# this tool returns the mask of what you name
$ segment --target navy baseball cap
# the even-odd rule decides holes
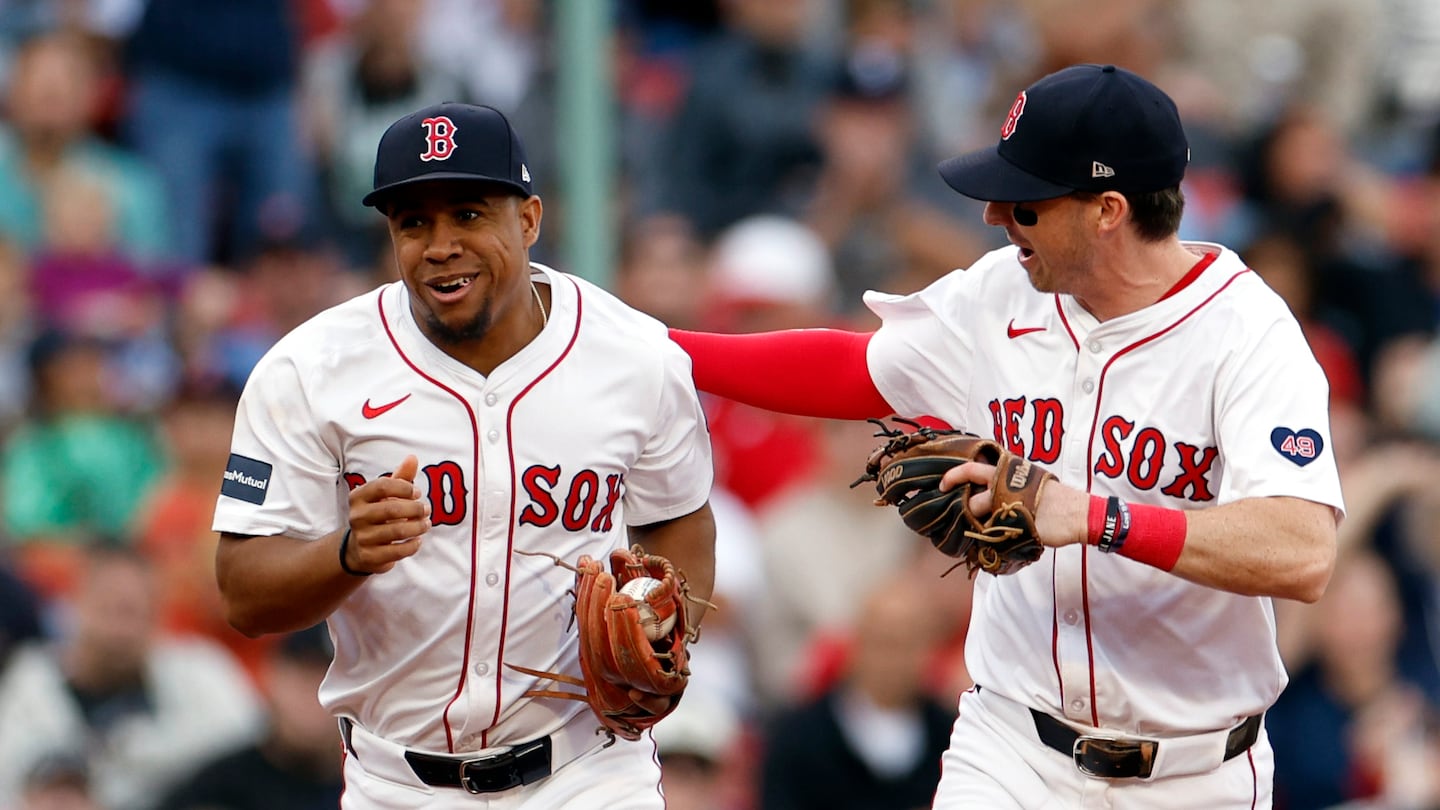
[[[1063,196],[1075,191],[1096,192],[1111,190],[1140,193],[1157,191],[1179,185],[1189,159],[1188,144],[1174,100],[1153,84],[1133,72],[1111,65],[1081,64],[1047,75],[1019,94],[1008,112],[998,145],[945,160],[937,166],[944,181],[961,195],[988,202],[1027,202]]]
[[[486,182],[501,185],[527,197],[534,193],[522,142],[504,115],[493,107],[447,102],[421,109],[396,121],[386,130],[378,145],[374,173],[373,190],[361,200],[365,206],[375,206],[395,190],[415,183],[438,180],[462,180]]]

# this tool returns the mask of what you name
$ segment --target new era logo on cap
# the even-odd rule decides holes
[[[1172,188],[1181,182],[1188,160],[1188,145],[1176,106],[1169,96],[1145,79],[1116,65],[1075,65],[1046,76],[1021,92],[1007,113],[998,145],[946,160],[938,166],[943,179],[957,192],[982,201],[1025,202],[1060,197],[1075,191],[1101,192],[1109,190],[1142,193]]]
[[[384,133],[377,148],[373,189],[362,201],[366,206],[377,206],[396,190],[420,182],[440,180],[476,181],[498,185],[527,197],[534,193],[522,141],[500,110],[486,106],[447,102],[419,110],[396,121]]]

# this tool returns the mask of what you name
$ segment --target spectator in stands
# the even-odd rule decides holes
[[[204,765],[159,803],[160,810],[331,810],[339,805],[343,784],[341,777],[341,754],[335,722],[318,701],[317,693],[334,653],[324,623],[283,637],[265,665],[263,681],[268,723],[264,736],[256,743],[224,755]]]
[[[21,570],[45,596],[55,596],[68,588],[80,557],[100,537],[125,537],[138,505],[163,468],[163,458],[149,424],[120,410],[108,385],[108,355],[103,345],[92,338],[51,331],[33,343],[29,356],[36,408],[0,448],[0,503],[9,540],[19,546]]]
[[[914,586],[907,576],[874,579],[857,615],[845,678],[815,702],[779,714],[766,734],[762,771],[761,810],[914,810],[930,806],[940,777],[940,757],[949,741],[954,712],[924,694],[924,670],[939,639],[939,626],[925,591]]]
[[[0,562],[0,673],[3,673],[13,650],[25,643],[40,639],[42,635],[42,605],[32,587],[18,576],[17,572],[7,563]]]
[[[258,698],[242,670],[224,649],[208,641],[165,637],[157,633],[153,574],[143,560],[129,551],[92,549],[57,644],[33,644],[16,651],[0,687],[0,806],[19,798],[25,776],[43,757],[56,752],[85,752],[96,797],[112,810],[147,810],[172,786],[210,756],[254,738],[260,719]]]
[[[648,170],[656,173],[660,184],[656,198],[642,210],[678,212],[692,221],[706,240],[745,217],[763,213],[797,215],[811,192],[820,157],[812,124],[819,103],[829,95],[833,70],[830,60],[811,51],[805,40],[808,4],[803,0],[735,0],[724,5],[727,29],[698,49],[686,98],[671,124],[666,146]]]
[[[7,127],[0,131],[0,233],[30,254],[44,241],[45,189],[62,168],[82,171],[102,184],[113,208],[114,234],[121,252],[129,259],[150,267],[165,258],[172,245],[169,221],[182,228],[190,216],[168,219],[163,187],[156,171],[136,156],[100,139],[92,129],[101,80],[92,53],[77,35],[60,33],[38,36],[25,44],[16,58],[6,99]]]
[[[824,240],[834,257],[840,301],[857,301],[868,288],[907,293],[982,254],[983,237],[961,223],[960,215],[969,213],[971,206],[945,186],[934,167],[939,158],[922,136],[911,91],[912,33],[916,22],[905,0],[850,0],[846,47],[829,96],[818,108],[816,134],[823,161],[803,218]],[[912,289],[893,289],[897,281]],[[870,316],[857,302],[853,307]]]
[[[697,328],[705,304],[706,260],[705,249],[690,223],[681,216],[672,214],[647,217],[628,223],[621,241],[619,263],[615,280],[615,293],[628,304],[674,328]]]
[[[160,414],[160,425],[167,461],[166,471],[156,482],[137,511],[134,533],[135,548],[152,563],[156,574],[159,621],[166,632],[205,636],[227,647],[252,676],[259,677],[276,639],[270,635],[251,639],[234,630],[227,621],[215,582],[214,557],[218,538],[210,527],[227,459],[239,389],[220,379],[195,379],[181,389]]]
[[[754,636],[756,676],[762,703],[772,710],[817,696],[816,683],[828,686],[834,660],[817,660],[815,643],[819,636],[847,639],[862,607],[855,595],[867,592],[874,582],[904,569],[918,552],[945,559],[893,517],[873,505],[873,491],[849,489],[877,441],[873,424],[824,420],[821,424],[816,474],[776,495],[757,519],[765,592],[755,603],[756,626],[765,629]]]
[[[701,316],[702,325],[716,331],[748,333],[828,323],[836,284],[833,264],[827,248],[812,229],[793,219],[768,214],[746,218],[726,229],[712,247],[708,260],[705,308]],[[769,499],[816,473],[819,421],[767,412],[718,397],[705,400],[715,457],[717,484],[727,489],[754,511],[761,511]]]
[[[1370,552],[1355,551],[1337,569],[1324,598],[1316,605],[1314,658],[1296,671],[1287,689],[1267,715],[1267,725],[1275,752],[1275,805],[1286,810],[1320,810],[1347,800],[1384,797],[1411,776],[1410,767],[1428,768],[1425,737],[1427,718],[1433,718],[1436,706],[1428,705],[1421,691],[1398,674],[1395,656],[1404,621],[1395,582],[1385,562]],[[1440,781],[1434,782],[1419,803],[1387,806],[1430,807],[1440,800]]]
[[[416,109],[443,99],[463,99],[460,79],[422,49],[418,29],[424,17],[413,0],[371,0],[348,19],[342,29],[321,42],[305,55],[303,65],[304,121],[313,139],[323,180],[325,211],[350,265],[368,267],[382,251],[389,254],[389,239],[384,220],[354,202],[372,189],[374,154],[381,135],[391,122]]]
[[[724,703],[702,694],[692,695],[688,694],[673,713],[657,724],[653,732],[661,768],[661,786],[664,792],[667,810],[735,810],[748,806],[745,786],[736,781],[737,767],[743,764],[738,746],[744,741],[740,720]]]
[[[247,258],[267,241],[312,235],[315,200],[313,167],[304,149],[297,97],[299,42],[293,11],[297,5],[287,0],[147,0],[144,12],[127,43],[126,72],[131,86],[124,130],[128,142],[163,175],[174,231],[167,247],[174,258],[189,264]]]
[[[31,392],[31,382],[27,362],[28,348],[36,330],[38,320],[29,297],[29,268],[27,258],[15,243],[0,235],[0,436],[7,435],[28,408]]]

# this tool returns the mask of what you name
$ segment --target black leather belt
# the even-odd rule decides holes
[[[1030,709],[1039,739],[1047,746],[1074,759],[1077,768],[1088,775],[1103,778],[1148,778],[1151,774],[1158,749],[1161,741],[1138,739],[1112,739],[1081,734],[1048,714]],[[1248,718],[1229,732],[1223,759],[1227,761],[1249,749],[1258,740],[1262,716],[1256,715]]]
[[[499,792],[523,785],[533,784],[551,774],[551,739],[545,737],[518,745],[506,752],[470,759],[449,758],[409,751],[405,752],[405,759],[420,780],[434,787],[461,787],[473,794]]]
[[[517,745],[506,752],[473,758],[445,757],[406,750],[404,757],[416,776],[425,784],[435,787],[462,788],[473,794],[499,792],[534,783],[551,775],[551,740],[549,736]],[[350,722],[344,718],[342,726],[347,745],[353,756],[353,748],[349,744]]]

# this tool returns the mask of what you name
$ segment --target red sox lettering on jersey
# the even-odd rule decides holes
[[[598,533],[610,532],[614,525],[614,513],[622,496],[623,475],[616,473],[606,475],[602,486],[600,474],[590,469],[583,469],[569,479],[569,485],[557,490],[562,478],[561,466],[534,465],[523,472],[520,479],[530,501],[519,514],[519,523],[542,527],[550,526],[558,520],[565,529],[577,532],[589,530]],[[467,490],[461,465],[453,460],[421,466],[416,482],[424,482],[425,497],[430,501],[432,524],[439,526],[458,525],[466,519]],[[363,473],[351,471],[342,476],[352,491],[368,481]]]
[[[1159,487],[1162,494],[1198,502],[1213,502],[1215,495],[1210,479],[1219,451],[1214,445],[1200,446],[1177,439],[1168,439],[1161,429],[1115,413],[1102,419],[1099,437],[1104,450],[1093,464],[1092,473],[1110,478],[1125,477],[1134,489],[1142,491]],[[1059,459],[1063,436],[1064,406],[1057,398],[1031,398],[1023,397],[990,400],[989,407],[995,439],[1011,452],[1043,465],[1052,465]],[[1317,440],[1305,439],[1313,457]]]
[[[1050,470],[1068,485],[1134,502],[1195,510],[1250,497],[1293,496],[1341,507],[1338,479],[1328,448],[1327,384],[1286,304],[1230,251],[1216,244],[1187,243],[1197,260],[1196,268],[1160,302],[1101,324],[1071,297],[1036,292],[1012,247],[996,251],[908,297],[869,292],[865,302],[884,322],[868,346],[868,367],[882,395],[901,415],[930,415],[971,433],[990,434],[1007,449]],[[1224,728],[1269,706],[1287,680],[1276,650],[1269,601],[1202,587],[1161,570],[1077,544],[1049,550],[1041,561],[1011,576],[977,578],[969,664],[975,681],[1080,724],[1119,730],[1178,733]],[[1136,616],[1154,617],[1153,634],[1135,623]]]

